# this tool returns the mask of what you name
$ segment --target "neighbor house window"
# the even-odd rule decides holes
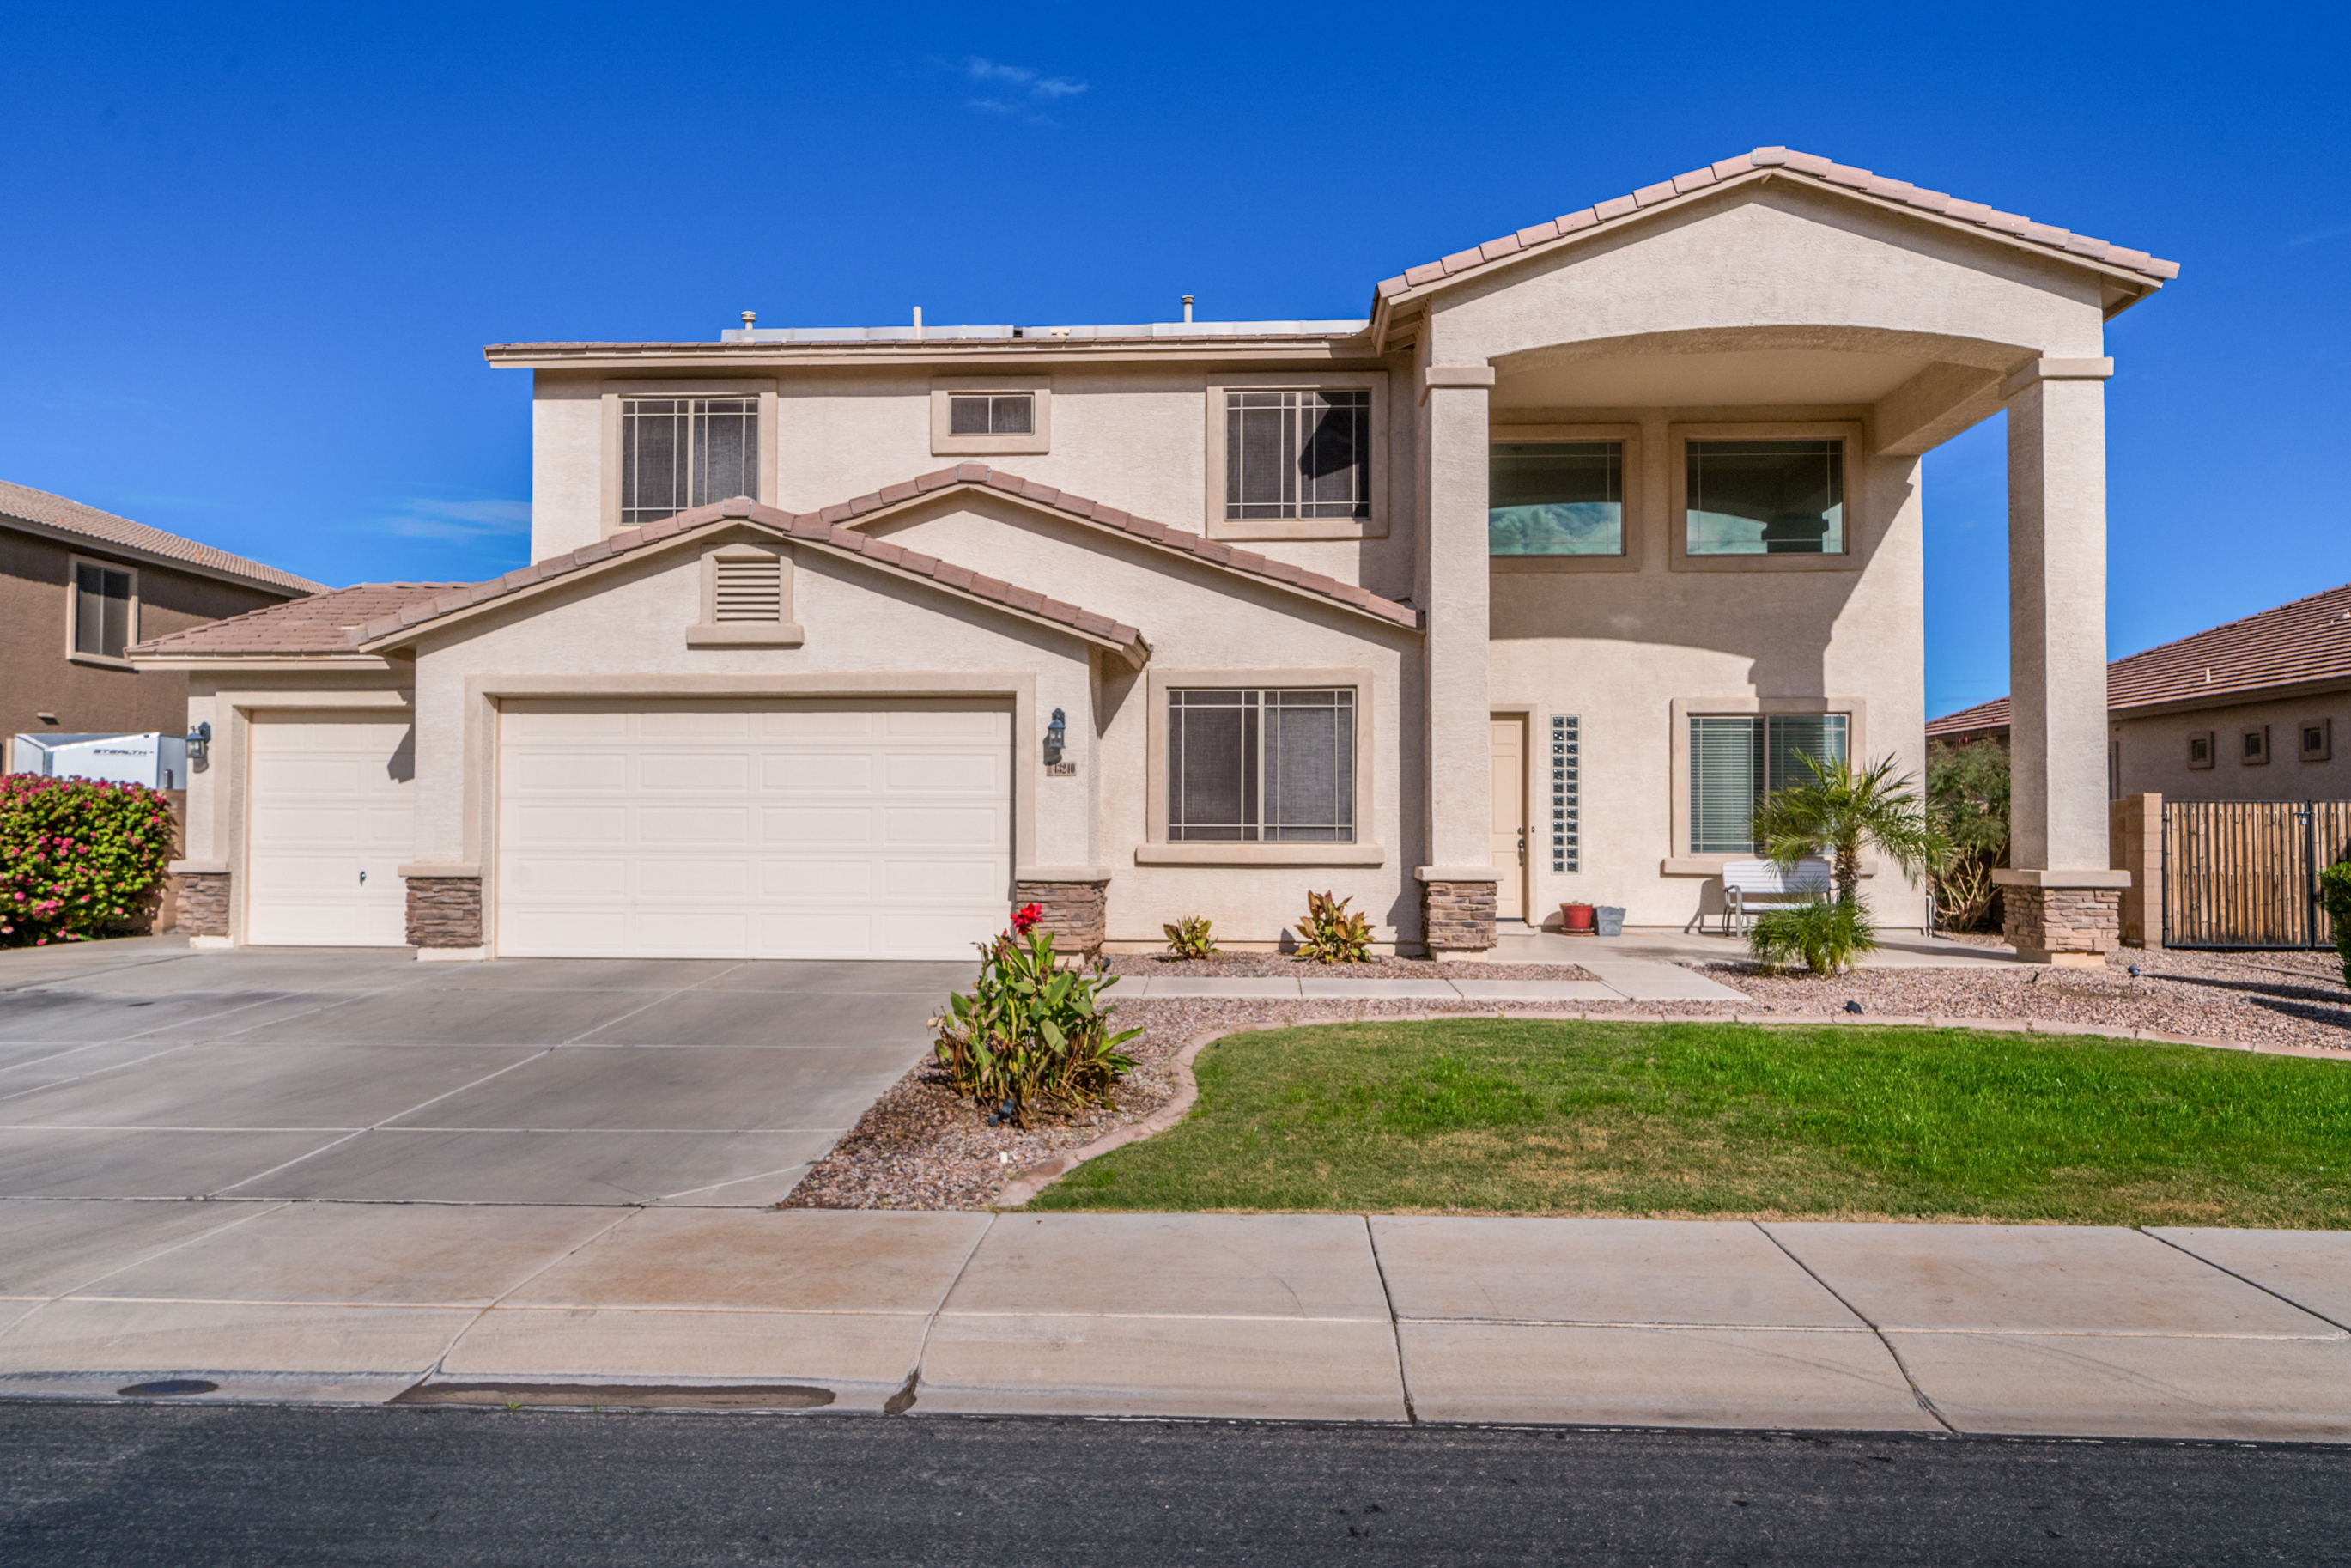
[[[1623,512],[1623,442],[1612,441],[1496,444],[1489,457],[1489,555],[1499,557],[1621,556],[1625,550]]]
[[[1227,392],[1225,517],[1229,519],[1359,519],[1370,517],[1371,392],[1367,390],[1237,390]]]
[[[76,653],[120,660],[135,638],[134,575],[129,570],[85,561],[77,561],[74,567],[73,648]]]
[[[1761,852],[1750,826],[1755,807],[1766,793],[1812,780],[1807,757],[1839,766],[1846,759],[1849,716],[1842,714],[1700,716],[1690,717],[1690,853],[1746,855]]]
[[[955,393],[949,397],[949,434],[955,435],[1026,435],[1035,433],[1035,395],[1029,392],[1004,393]]]
[[[623,399],[622,406],[622,526],[633,527],[657,521],[692,507],[737,497],[756,497],[758,491],[758,402],[757,398]]]
[[[1693,556],[1805,554],[1840,554],[1845,551],[1843,441],[1824,440],[1690,441],[1686,444],[1686,553]]]
[[[1316,689],[1175,689],[1168,694],[1169,841],[1355,841],[1355,692],[1348,687]]]

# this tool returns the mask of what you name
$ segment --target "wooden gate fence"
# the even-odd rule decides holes
[[[2163,802],[2163,945],[2176,948],[2332,948],[2331,922],[2318,903],[2318,874],[2325,866],[2351,858],[2351,801],[2294,802]]]

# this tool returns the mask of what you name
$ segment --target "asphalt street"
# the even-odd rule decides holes
[[[541,1410],[112,1406],[0,1404],[0,1563],[10,1564],[540,1563],[1271,1564],[1358,1561],[1422,1563],[2187,1564],[2351,1563],[2351,1450],[2304,1446],[909,1416],[904,1418]]]

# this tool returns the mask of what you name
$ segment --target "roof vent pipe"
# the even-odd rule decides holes
[[[744,329],[747,333],[754,329],[756,319],[756,312],[751,310],[745,310],[739,313]]]
[[[1183,319],[1186,324],[1191,324],[1193,320],[1194,296],[1187,294],[1182,296]]]
[[[921,340],[925,338],[923,308],[918,305],[913,308],[912,319],[914,340]]]

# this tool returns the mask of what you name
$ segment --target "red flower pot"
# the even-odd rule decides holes
[[[1585,903],[1573,903],[1562,904],[1562,931],[1572,934],[1592,934],[1594,925],[1594,910],[1592,904]]]

